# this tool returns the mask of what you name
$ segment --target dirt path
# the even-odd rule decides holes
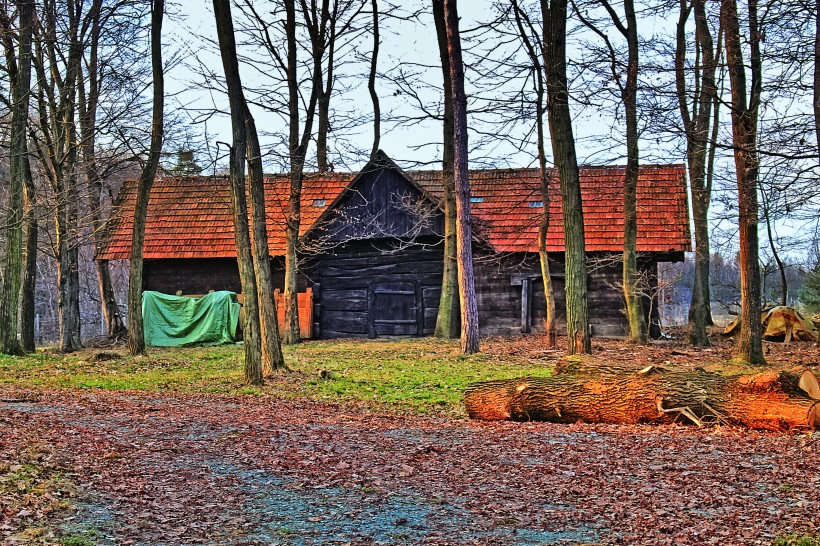
[[[82,493],[69,518],[59,524],[65,533],[90,537],[93,544],[443,544],[767,544],[780,535],[820,529],[820,438],[725,429],[697,430],[690,427],[642,427],[498,423],[486,424],[386,414],[303,401],[281,401],[258,397],[162,396],[148,394],[64,392],[43,393],[33,402],[0,403],[0,457],[12,457],[34,440],[48,452],[51,463],[67,469]]]

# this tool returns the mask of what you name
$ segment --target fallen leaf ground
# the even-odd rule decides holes
[[[327,543],[536,544],[567,543],[644,544],[769,544],[778,535],[813,531],[819,524],[820,476],[817,438],[726,429],[696,430],[689,427],[657,427],[482,423],[369,412],[319,403],[195,395],[164,396],[124,393],[45,392],[36,402],[7,403],[2,406],[2,454],[14,458],[20,447],[36,441],[54,466],[66,469],[82,492],[70,517],[58,525],[64,537],[86,537],[89,544],[323,544]]]
[[[0,543],[55,543],[69,545],[300,544],[771,544],[779,535],[819,533],[820,522],[820,437],[769,433],[720,428],[483,423],[471,422],[447,413],[428,415],[389,411],[349,402],[343,404],[269,396],[61,389],[29,389],[24,395],[8,386],[0,392]],[[689,366],[707,359],[687,350],[655,347],[651,352],[614,344],[598,351],[632,362],[686,360]],[[816,351],[776,347],[777,357],[816,363]],[[525,358],[552,358],[537,347],[522,341],[505,346]],[[486,344],[490,355],[502,345]]]

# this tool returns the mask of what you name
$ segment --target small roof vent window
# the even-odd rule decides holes
[[[327,202],[327,200],[323,199],[316,199],[315,201],[314,199],[313,206],[316,207],[322,207],[326,206]]]
[[[471,197],[470,202],[473,203],[482,203],[484,202],[484,198],[482,197]]]
[[[541,208],[544,206],[543,201],[530,201],[529,203],[529,207],[532,208]]]

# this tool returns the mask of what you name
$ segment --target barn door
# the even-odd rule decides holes
[[[369,337],[390,336],[416,336],[422,333],[421,321],[423,317],[422,299],[417,282],[384,282],[380,283],[371,283],[369,293]]]

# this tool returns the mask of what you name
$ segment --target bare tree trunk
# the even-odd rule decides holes
[[[549,195],[548,191],[542,191],[542,198],[545,210],[539,229],[539,237],[538,241],[539,249],[539,259],[540,263],[545,296],[545,316],[544,320],[546,341],[547,348],[555,348],[557,345],[557,325],[554,293],[551,275],[549,267],[549,255],[547,249],[546,238],[549,227],[550,220],[549,203]],[[542,166],[542,187],[548,186],[549,182],[544,175],[546,169]]]
[[[322,0],[321,13],[317,14],[315,2],[308,7],[306,0],[301,0],[302,11],[307,15],[312,11],[312,24],[307,24],[312,46],[313,66],[312,88],[305,115],[305,125],[300,138],[299,123],[299,82],[297,78],[297,57],[295,0],[285,0],[286,21],[287,57],[286,69],[289,94],[289,135],[290,175],[289,210],[286,226],[285,284],[283,297],[285,303],[283,344],[297,344],[300,340],[298,304],[299,251],[299,234],[301,222],[301,197],[304,167],[308,148],[312,134],[312,129],[318,98],[321,93],[322,83],[322,59],[325,48],[323,38],[327,29],[326,25],[330,19],[328,0]]]
[[[327,172],[331,166],[328,159],[327,143],[330,126],[329,121],[329,92],[323,91],[318,100],[317,148],[317,168],[319,172]]]
[[[752,78],[749,101],[747,106],[746,76],[740,38],[740,32],[736,0],[721,0],[721,19],[725,34],[726,55],[731,85],[731,108],[735,164],[737,173],[740,247],[741,301],[741,330],[738,341],[737,358],[754,365],[766,364],[762,349],[761,300],[761,288],[759,263],[758,220],[758,173],[759,169],[756,145],[758,113],[762,80],[756,0],[750,0],[748,4]]]
[[[77,182],[75,173],[63,173],[56,212],[58,288],[59,336],[59,344],[61,352],[72,352],[82,348],[79,296],[80,292],[79,273],[78,203]],[[67,163],[72,166],[76,164],[76,147],[71,143]],[[74,132],[69,129],[69,134]]]
[[[127,332],[120,313],[114,290],[113,283],[111,279],[110,265],[108,260],[96,260],[96,266],[99,290],[102,301],[103,318],[107,335],[111,339],[117,339]]]
[[[244,313],[243,335],[245,347],[245,383],[255,385],[263,384],[264,362],[263,364],[262,322],[271,320],[262,313],[260,298],[251,243],[245,180],[245,156],[250,147],[247,137],[250,114],[244,101],[238,64],[234,31],[229,0],[214,0],[213,4],[219,42],[230,102],[233,138],[230,163],[231,203],[237,251],[237,260],[242,288]],[[257,168],[257,162],[261,163],[261,157],[255,152],[251,169],[252,184]],[[258,213],[264,214],[264,206],[254,212],[254,223]],[[270,262],[266,248],[261,258]],[[255,129],[250,117],[250,126]],[[255,192],[259,198],[258,187]],[[266,234],[264,241],[267,248]]]
[[[89,120],[90,125],[81,124],[85,134],[81,137],[82,143],[88,189],[89,203],[95,246],[99,247],[104,226],[100,209],[103,184],[98,172],[96,164],[94,137],[95,128],[92,116]],[[125,334],[125,328],[118,306],[111,278],[108,260],[96,260],[97,277],[103,317],[108,338],[115,339]]]
[[[23,218],[24,214],[23,191],[27,184],[26,177],[31,175],[27,166],[28,148],[26,135],[30,94],[34,1],[21,0],[17,2],[19,24],[18,53],[15,60],[14,46],[10,43],[11,29],[4,29],[7,63],[12,92],[9,204],[5,231],[6,239],[0,287],[0,352],[7,354],[21,354],[22,350],[17,338],[18,326],[19,296],[21,287]],[[4,16],[3,26],[11,26]]]
[[[716,152],[718,148],[718,137],[720,129],[720,119],[721,93],[716,93],[712,105],[712,109],[714,113],[712,117],[712,127],[708,150],[708,158],[706,168],[706,183],[705,187],[708,192],[708,200],[703,211],[704,219],[703,221],[707,226],[705,231],[707,244],[703,247],[707,250],[708,258],[708,263],[705,263],[705,274],[711,279],[711,256],[710,247],[708,242],[708,205],[710,200],[716,166]],[[704,295],[704,301],[709,303],[705,306],[704,312],[706,316],[706,323],[709,327],[714,325],[711,309],[711,295],[710,280],[703,281],[701,289]],[[722,31],[719,35],[717,48],[720,52],[720,44],[722,37]],[[721,83],[721,92],[724,87]]]
[[[521,10],[517,0],[513,0],[512,4],[520,37],[524,45],[534,69],[536,82],[536,123],[537,143],[541,188],[541,194],[544,211],[539,228],[538,239],[539,257],[545,296],[545,324],[546,344],[547,348],[555,348],[557,343],[557,331],[555,309],[555,303],[546,242],[550,223],[550,181],[547,169],[545,145],[544,116],[545,116],[544,101],[545,92],[544,85],[544,70],[534,44],[530,40],[529,35],[524,19],[531,28],[531,22]]]
[[[644,344],[648,342],[648,330],[640,292],[640,283],[637,266],[637,190],[639,167],[639,143],[637,109],[637,98],[639,59],[637,24],[633,0],[624,0],[624,7],[626,22],[625,35],[628,46],[628,59],[626,83],[622,90],[622,98],[625,108],[627,147],[627,162],[624,180],[624,240],[623,263],[623,286],[630,332],[630,339],[634,342]],[[613,11],[613,18],[617,18]]]
[[[695,17],[696,48],[702,59],[695,71],[692,95],[692,112],[690,113],[685,76],[686,32],[685,28],[690,10],[687,0],[681,0],[677,36],[675,68],[676,72],[676,85],[681,115],[687,140],[687,158],[692,199],[695,246],[695,272],[689,314],[689,333],[690,343],[695,346],[708,346],[709,342],[706,327],[712,324],[710,305],[709,281],[710,249],[708,221],[708,212],[711,196],[711,171],[713,164],[708,153],[710,140],[709,129],[710,123],[717,122],[719,111],[717,103],[718,93],[715,76],[719,55],[722,32],[718,31],[718,46],[714,45],[705,10],[705,0],[696,0],[691,4]]]
[[[772,226],[771,211],[764,189],[761,193],[764,205],[763,209],[767,232],[769,246],[777,266],[781,282],[781,295],[779,305],[785,306],[788,305],[788,284],[785,269],[785,265],[781,259],[777,250],[774,239],[774,235]]]
[[[286,226],[286,243],[284,297],[285,302],[283,343],[287,345],[297,344],[300,340],[298,309],[298,245],[301,216],[301,192],[305,149],[300,146],[299,131],[299,101],[297,71],[297,58],[295,4],[295,0],[285,0],[287,47],[287,75],[289,94],[289,132],[290,174],[289,211]]]
[[[641,344],[648,343],[648,331],[641,293],[641,282],[637,264],[637,190],[639,167],[639,142],[637,108],[637,99],[639,60],[639,50],[637,24],[633,0],[624,0],[625,24],[608,0],[598,0],[609,15],[614,26],[627,42],[627,57],[626,80],[622,84],[619,69],[618,55],[607,34],[578,12],[583,23],[603,39],[608,49],[613,78],[619,89],[625,112],[627,159],[624,180],[624,232],[622,268],[622,286],[631,341]]]
[[[820,0],[815,0],[815,26],[814,55],[814,71],[813,94],[813,104],[815,121],[815,127],[818,150],[818,158],[820,158]]]
[[[82,347],[81,339],[79,267],[79,245],[77,167],[78,159],[76,121],[76,102],[84,42],[80,33],[88,29],[81,23],[82,15],[79,4],[68,2],[64,13],[60,13],[60,25],[55,4],[43,4],[36,28],[36,54],[33,58],[38,80],[37,102],[39,118],[39,128],[43,134],[42,142],[37,142],[37,152],[52,186],[56,203],[54,209],[56,240],[52,248],[57,262],[58,303],[60,350],[70,352]]]
[[[371,0],[373,15],[373,46],[368,84],[368,88],[373,105],[374,113],[374,140],[371,152],[371,157],[374,157],[379,148],[380,138],[381,115],[380,110],[379,98],[375,88],[376,75],[379,49],[379,16],[377,0]]]
[[[761,374],[729,377],[699,369],[690,371],[669,371],[651,366],[642,370],[623,370],[607,366],[599,366],[580,374],[567,373],[548,378],[523,378],[470,384],[465,391],[465,405],[470,418],[489,420],[546,421],[565,423],[579,422],[632,424],[639,423],[668,423],[680,419],[701,425],[705,420],[766,430],[816,429],[820,424],[820,407],[807,391],[806,383],[817,385],[817,378],[808,370],[800,374],[785,372],[769,372]]]
[[[330,99],[334,83],[334,62],[337,31],[338,4],[334,3],[333,11],[328,21],[329,38],[327,44],[328,53],[327,72],[327,79],[324,86],[320,91],[318,97],[318,117],[316,142],[317,146],[317,165],[319,172],[326,172],[331,166],[328,160],[327,140],[330,129],[329,115]],[[326,9],[322,12],[327,13]]]
[[[38,225],[36,191],[31,171],[29,160],[26,156],[26,179],[24,187],[24,196],[26,231],[25,265],[23,273],[21,311],[21,344],[24,351],[29,352],[34,352],[36,348],[35,330],[36,310],[36,291],[38,240],[39,232]]]
[[[458,269],[456,223],[457,212],[453,173],[454,150],[452,90],[443,0],[433,0],[433,13],[437,33],[439,54],[442,68],[443,80],[443,153],[442,160],[443,168],[442,181],[444,192],[444,257],[442,285],[439,306],[434,335],[439,338],[454,339],[460,336],[460,311],[458,281]]]
[[[238,77],[239,73],[237,62],[236,73],[237,77],[235,93],[244,109],[244,120],[247,143],[247,153],[250,177],[251,212],[253,231],[253,265],[259,301],[259,308],[263,373],[270,374],[285,367],[280,338],[270,261],[270,254],[267,233],[263,167],[260,146],[255,122],[247,106]]]
[[[100,294],[102,311],[107,335],[112,339],[120,338],[126,331],[119,309],[112,282],[108,260],[96,260],[96,266],[99,292]],[[100,245],[104,222],[101,217],[100,204],[100,199],[102,192],[102,181],[96,171],[92,152],[86,158],[87,163],[90,159],[91,165],[87,164],[86,175],[88,177],[89,197],[94,200],[91,204],[91,217],[95,246]]]
[[[79,193],[77,174],[78,155],[75,102],[77,95],[82,58],[82,44],[79,34],[81,14],[77,11],[71,12],[78,7],[69,4],[68,17],[70,32],[69,52],[66,69],[66,76],[62,86],[62,94],[64,98],[60,105],[58,128],[64,138],[63,149],[58,167],[55,224],[57,235],[57,243],[59,336],[59,344],[61,352],[72,352],[82,348],[80,306],[79,257]]]
[[[78,83],[78,104],[80,115],[80,144],[85,171],[94,242],[97,248],[100,244],[104,222],[101,217],[101,201],[103,182],[98,170],[96,157],[97,110],[99,101],[100,79],[98,52],[101,29],[100,23],[102,0],[95,0],[90,9],[91,26],[88,49],[89,53],[86,65],[89,84],[87,93],[81,77]],[[120,315],[110,275],[108,260],[97,260],[96,265],[102,312],[107,334],[111,338],[118,338],[126,331]]]
[[[461,324],[461,349],[464,354],[472,354],[479,351],[479,329],[473,270],[471,217],[470,208],[470,193],[468,163],[468,142],[466,104],[466,97],[464,89],[464,76],[456,0],[444,0],[444,10],[450,68],[454,122],[453,128],[454,156],[454,181],[457,209],[456,228],[458,252],[458,266]]]
[[[544,61],[547,89],[547,110],[554,158],[558,168],[562,200],[565,255],[565,284],[567,319],[568,354],[591,353],[587,297],[587,278],[584,229],[579,174],[573,134],[566,71],[566,34],[567,0],[541,0],[541,8],[544,25]]]
[[[142,310],[143,267],[143,252],[146,218],[150,193],[158,168],[164,133],[164,74],[162,61],[161,34],[164,11],[164,0],[151,0],[151,47],[153,86],[153,112],[151,132],[151,141],[148,159],[139,178],[135,205],[130,262],[128,304],[129,353],[133,355],[145,354],[145,347]]]
[[[282,341],[285,345],[292,345],[300,342],[300,336],[298,306],[298,273],[299,269],[298,256],[299,228],[301,215],[299,197],[301,193],[302,177],[301,173],[291,172],[291,198],[292,198],[286,231],[286,247],[284,293],[285,308],[284,329]],[[297,163],[292,162],[292,169],[296,169]]]

